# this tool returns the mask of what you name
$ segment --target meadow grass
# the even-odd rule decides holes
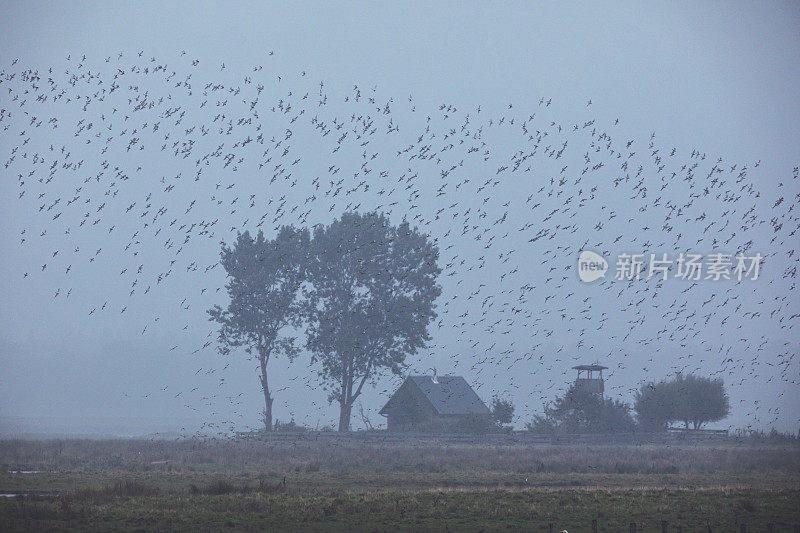
[[[0,502],[0,527],[5,531],[57,530],[68,529],[104,531],[149,530],[217,530],[230,528],[244,530],[453,530],[457,531],[502,530],[546,531],[549,523],[572,532],[588,530],[593,519],[598,521],[600,531],[627,531],[629,524],[635,521],[640,531],[658,531],[662,520],[686,530],[738,531],[741,524],[746,524],[750,531],[766,531],[768,524],[773,524],[777,531],[788,531],[800,521],[800,499],[796,490],[730,489],[494,489],[490,490],[444,489],[401,491],[349,491],[297,493],[247,491],[216,494],[157,493],[138,496],[139,487],[135,496],[102,491],[87,494],[78,492],[58,497],[33,497]]]
[[[66,441],[0,441],[0,493],[13,493],[21,496],[0,498],[0,531],[72,530],[105,531],[205,530],[338,530],[342,531],[423,530],[482,531],[506,530],[545,531],[551,522],[556,530],[589,531],[593,519],[601,531],[626,531],[633,521],[640,531],[661,531],[662,519],[673,532],[679,525],[685,531],[737,531],[745,523],[749,531],[765,531],[770,523],[776,531],[792,531],[800,522],[800,454],[796,445],[752,446],[722,444],[678,447],[652,446],[417,446],[334,445],[315,443],[275,444],[250,442]]]
[[[755,445],[730,442],[674,446],[656,445],[493,445],[471,444],[444,445],[420,444],[365,444],[350,442],[301,440],[288,442],[238,441],[80,440],[71,439],[44,441],[0,440],[0,467],[4,470],[125,470],[132,471],[162,469],[265,470],[310,470],[323,468],[382,472],[399,471],[449,472],[482,470],[529,472],[681,473],[755,472],[777,470],[800,472],[800,446],[795,442],[776,445]]]

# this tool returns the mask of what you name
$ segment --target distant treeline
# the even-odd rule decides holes
[[[543,415],[537,415],[526,427],[531,431],[542,434],[565,433],[612,433],[640,431],[655,432],[666,431],[671,424],[679,423],[687,429],[700,429],[705,423],[719,421],[728,416],[730,409],[729,399],[722,380],[680,374],[672,379],[646,383],[637,391],[633,406],[615,399],[608,398],[574,385],[561,397],[556,398],[554,402],[545,406]]]

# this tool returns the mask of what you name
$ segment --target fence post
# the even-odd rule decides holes
[[[662,520],[661,523],[661,532],[663,533],[667,533],[668,531],[668,523],[666,520]]]
[[[592,522],[592,533],[598,533],[598,524],[596,519],[593,519]]]
[[[554,533],[554,528],[553,523],[549,523],[548,526],[548,533]]]

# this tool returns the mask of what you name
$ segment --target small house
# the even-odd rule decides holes
[[[487,430],[491,424],[491,412],[462,376],[437,376],[409,376],[381,410],[380,414],[386,417],[388,430],[394,432],[437,433],[460,433],[479,432]]]

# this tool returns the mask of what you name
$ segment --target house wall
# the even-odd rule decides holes
[[[490,428],[491,420],[489,415],[453,415],[449,416],[433,415],[425,417],[415,416],[408,413],[390,413],[387,417],[387,429],[391,432],[402,432],[428,434],[485,433]]]

